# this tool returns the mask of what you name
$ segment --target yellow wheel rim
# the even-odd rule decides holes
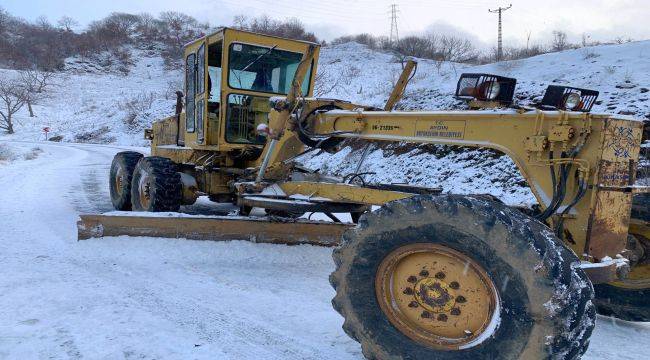
[[[117,194],[121,196],[122,194],[122,184],[124,183],[125,175],[126,175],[124,170],[122,166],[117,164],[117,168],[115,173],[114,184]]]
[[[144,209],[148,209],[151,201],[150,186],[150,182],[149,173],[141,169],[140,175],[141,174],[138,185],[138,191],[140,204]]]
[[[413,340],[430,347],[446,350],[469,348],[478,344],[492,333],[498,325],[499,300],[495,286],[487,274],[477,263],[467,256],[450,248],[435,244],[419,243],[404,246],[392,251],[380,264],[375,281],[376,295],[381,308],[393,325],[401,332]]]

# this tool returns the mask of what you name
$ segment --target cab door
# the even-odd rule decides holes
[[[185,73],[186,95],[185,99],[186,113],[185,120],[186,142],[194,143],[198,145],[205,144],[205,138],[206,104],[207,100],[206,91],[207,82],[206,77],[207,56],[206,51],[206,40],[195,43],[186,48],[185,65]]]

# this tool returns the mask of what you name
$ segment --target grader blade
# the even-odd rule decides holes
[[[323,246],[334,246],[338,245],[343,232],[354,225],[350,224],[310,221],[294,220],[287,221],[264,218],[250,218],[230,216],[153,216],[145,214],[139,215],[80,215],[80,219],[77,224],[78,230],[78,240],[111,236],[142,236],[151,237],[222,241],[233,240],[244,240],[253,242],[296,245],[301,244],[309,244]]]

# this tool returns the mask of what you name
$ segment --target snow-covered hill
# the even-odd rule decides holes
[[[404,99],[397,107],[405,109],[443,109],[464,108],[465,104],[452,98],[458,78],[462,72],[482,72],[518,78],[516,97],[519,104],[528,104],[540,100],[548,84],[561,84],[598,90],[602,93],[593,111],[632,115],[650,121],[650,63],[646,58],[650,53],[650,40],[620,45],[599,46],[543,55],[527,59],[472,67],[461,64],[441,63],[420,59],[417,72],[406,91]],[[370,152],[363,166],[364,172],[376,173],[366,176],[367,181],[400,182],[442,188],[446,191],[457,193],[489,193],[512,205],[530,205],[536,203],[532,194],[510,159],[490,151],[434,146],[379,146]],[[325,89],[321,96],[349,99],[356,102],[382,107],[401,69],[394,56],[376,53],[359,44],[349,43],[322,50],[319,72],[326,82],[320,89]],[[361,153],[358,148],[349,147],[334,155],[322,153],[304,160],[307,165],[327,173],[345,175],[355,172]]]
[[[182,71],[165,71],[162,59],[145,51],[132,49],[133,64],[128,75],[76,59],[66,61],[67,71],[58,76],[50,98],[35,106],[36,118],[29,118],[25,109],[18,115],[16,135],[0,135],[0,139],[22,139],[35,140],[43,138],[42,127],[51,127],[50,136],[63,136],[63,141],[78,142],[111,143],[122,145],[147,145],[142,138],[142,129],[156,119],[172,114],[175,101],[174,91],[181,88]],[[644,119],[650,119],[650,62],[646,60],[650,53],[650,40],[619,45],[598,46],[543,55],[527,59],[479,66],[473,66],[420,59],[418,69],[398,109],[461,109],[465,105],[452,97],[459,75],[464,72],[485,72],[518,78],[516,98],[522,105],[538,100],[548,84],[563,84],[600,90],[601,95],[593,111],[632,115]],[[535,200],[509,158],[477,150],[405,146],[398,148],[381,146],[371,152],[364,166],[366,171],[377,173],[367,177],[367,181],[407,182],[414,184],[443,187],[446,191],[490,193],[511,204],[531,204]],[[318,71],[316,95],[344,99],[363,104],[382,106],[401,71],[401,64],[394,55],[375,51],[355,42],[322,48]],[[350,147],[335,155],[321,154],[304,159],[308,166],[339,175],[353,172],[360,155]],[[13,70],[0,70],[0,76],[16,76]]]
[[[142,129],[150,125],[155,120],[172,114],[175,101],[174,91],[181,88],[182,72],[164,70],[163,59],[141,50],[132,49],[134,64],[127,75],[116,69],[92,62],[73,58],[66,61],[66,71],[57,74],[54,80],[48,97],[34,106],[35,117],[29,117],[25,106],[17,116],[16,134],[12,136],[0,135],[0,139],[15,139],[44,140],[43,127],[51,128],[50,137],[62,136],[64,142],[112,143],[122,145],[146,145],[142,135]],[[0,70],[0,76],[17,76],[16,72],[11,70]]]

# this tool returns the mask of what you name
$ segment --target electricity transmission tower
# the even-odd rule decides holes
[[[391,7],[391,20],[390,39],[389,37],[390,44],[395,45],[399,40],[397,21],[398,14],[398,8],[397,4],[392,4]]]
[[[493,10],[491,9],[487,10],[491,13],[498,13],[498,36],[497,57],[496,61],[501,61],[503,55],[502,48],[502,12],[503,12],[513,7],[511,3],[509,6],[505,8],[499,7],[500,8]]]

